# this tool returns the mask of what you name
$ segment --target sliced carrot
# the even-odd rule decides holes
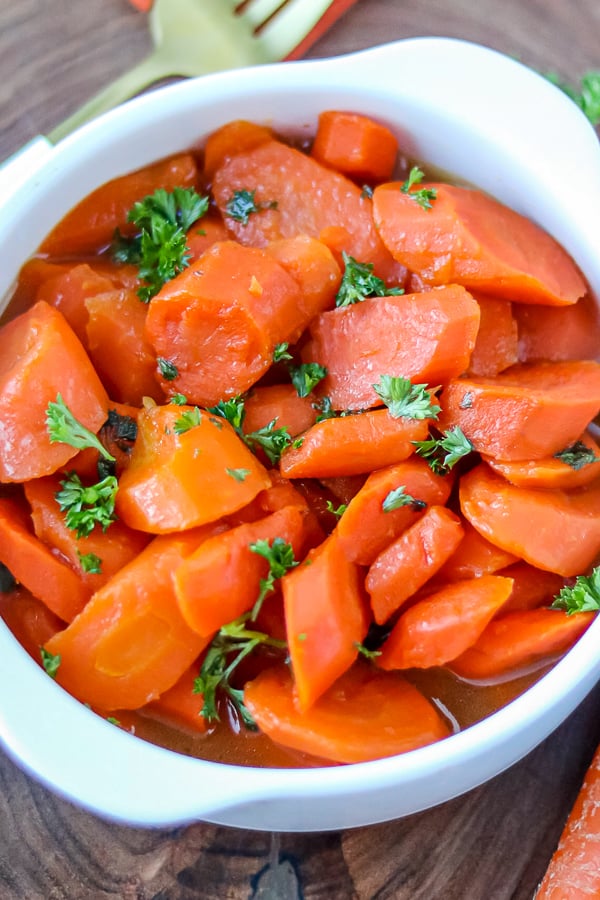
[[[246,152],[273,139],[273,133],[270,128],[245,120],[234,120],[229,122],[212,132],[207,139],[204,148],[204,174],[208,182],[212,181],[215,172],[232,158],[240,153]]]
[[[116,401],[141,407],[144,397],[149,397],[159,402],[164,395],[158,384],[156,356],[145,334],[147,308],[131,290],[112,290],[86,299],[85,304],[89,319],[86,328],[89,355],[109,394]]]
[[[551,456],[576,441],[600,409],[600,364],[592,361],[565,361],[513,366],[493,378],[471,377],[455,379],[446,386],[441,397],[442,413],[438,422],[444,430],[458,426],[472,443],[477,451],[501,460],[531,460]]]
[[[357,260],[373,264],[375,274],[384,279],[397,276],[398,267],[383,244],[373,221],[372,202],[357,185],[344,176],[325,167],[302,152],[273,139],[234,156],[217,169],[213,183],[213,193],[219,209],[231,231],[241,243],[261,247],[273,240],[304,234],[319,238],[324,229],[338,227],[345,231],[344,249]],[[227,207],[236,191],[254,192],[254,202],[260,211],[250,215],[246,225],[227,214]]]
[[[281,580],[285,614],[287,638],[299,709],[305,712],[350,667],[357,657],[358,646],[365,638],[369,622],[358,567],[347,560],[336,537],[333,533],[318,547],[310,552],[305,562],[285,575]]]
[[[78,538],[75,532],[67,527],[65,517],[56,500],[56,494],[60,489],[60,476],[49,476],[45,478],[33,480],[25,484],[25,495],[31,508],[31,516],[36,536],[45,544],[66,559],[80,578],[90,595],[104,584],[127,563],[136,557],[149,541],[150,537],[142,532],[134,531],[118,520],[114,522],[104,531],[96,527],[88,537]],[[81,558],[92,553],[99,561],[100,572],[88,572],[82,566]]]
[[[473,375],[494,376],[519,361],[517,323],[513,315],[512,304],[507,300],[477,294],[476,298],[480,309],[480,322],[476,340],[469,363],[468,372]]]
[[[243,426],[244,433],[248,433],[261,429],[276,419],[277,428],[286,427],[291,436],[295,437],[308,429],[315,423],[317,412],[313,405],[314,399],[310,397],[299,397],[295,387],[291,384],[275,384],[255,387],[247,398],[245,405],[245,416]]]
[[[600,795],[600,747],[595,753],[586,774],[574,804],[565,824],[558,843],[542,880],[535,894],[535,900],[582,900],[600,896],[600,864],[598,850]]]
[[[358,181],[371,184],[389,180],[392,176],[398,151],[398,142],[393,132],[386,126],[365,115],[335,110],[328,110],[319,114],[317,128],[310,154],[321,163]]]
[[[296,340],[307,323],[298,284],[266,251],[226,241],[214,245],[189,267],[165,285],[150,303],[147,321],[147,333],[157,355],[166,359],[175,366],[178,374],[174,379],[161,381],[166,392],[182,392],[190,401],[209,406],[247,390],[269,369],[277,343]]]
[[[317,423],[302,435],[300,447],[289,446],[281,455],[280,466],[281,473],[288,478],[325,477],[360,474],[405,460],[414,452],[414,442],[426,439],[429,421],[394,418],[385,410],[369,410],[360,414],[337,418],[329,418]]]
[[[0,617],[18,641],[27,652],[38,664],[42,663],[40,649],[55,633],[64,628],[64,622],[43,603],[31,594],[26,588],[20,586],[9,592],[0,592]]]
[[[264,557],[252,551],[251,546],[260,541],[272,542],[279,539],[292,546],[296,560],[301,558],[305,539],[303,510],[296,506],[290,506],[277,511],[264,518],[229,529],[203,542],[197,550],[185,559],[174,573],[175,592],[180,611],[187,625],[199,634],[209,636],[221,627],[252,609],[261,591],[261,581],[268,576],[269,564]]]
[[[172,575],[187,555],[195,550],[213,531],[213,525],[172,536],[161,536],[152,541],[137,558],[122,569],[92,597],[82,612],[70,625],[47,642],[46,649],[61,659],[55,680],[78,699],[105,710],[136,709],[152,701],[172,687],[197,657],[208,641],[188,627],[181,616],[174,595]]]
[[[469,293],[459,286],[448,286],[427,293],[371,298],[355,305],[324,312],[313,321],[310,328],[311,339],[302,355],[328,368],[328,376],[319,384],[319,392],[330,397],[334,409],[361,409],[382,403],[373,388],[382,375],[401,376],[415,383],[428,383],[433,387],[463,373],[468,366],[478,331],[480,314],[478,304]]]
[[[430,285],[455,283],[499,297],[519,302],[561,306],[576,302],[586,291],[586,285],[574,262],[557,242],[532,221],[477,190],[437,183],[418,186],[437,192],[430,208],[422,208],[410,193],[403,191],[401,183],[389,183],[376,188],[373,196],[374,216],[382,239],[394,257]]]
[[[219,215],[213,214],[209,212],[200,221],[195,223],[187,232],[186,246],[189,254],[189,262],[192,263],[196,260],[207,250],[216,243],[224,241],[229,239],[229,233],[226,226]]]
[[[59,393],[77,420],[95,433],[107,419],[108,397],[81,344],[61,313],[41,300],[27,311],[0,329],[0,418],[2,422],[2,441],[0,447],[0,481],[21,481],[50,474],[66,464],[78,451],[65,443],[51,443],[46,426],[46,412],[49,402],[55,402]]]
[[[463,538],[455,551],[439,571],[438,580],[442,583],[477,577],[486,574],[493,574],[518,561],[516,556],[490,542],[472,526],[468,520],[462,520]]]
[[[46,281],[53,279],[58,275],[65,274],[72,268],[72,264],[63,263],[40,256],[34,256],[26,261],[22,266],[19,272],[14,290],[2,315],[2,321],[6,322],[29,309],[36,300],[38,292]]]
[[[270,486],[260,491],[249,504],[232,514],[227,516],[227,522],[232,527],[249,522],[254,522],[272,513],[280,510],[288,506],[296,506],[306,514],[310,513],[308,502],[304,496],[291,481],[283,477],[276,469],[268,470],[268,475],[270,479]]]
[[[436,573],[456,549],[464,534],[459,517],[443,506],[430,506],[419,520],[407,529],[375,559],[368,571],[365,583],[375,620],[379,624],[383,624],[418,590]]]
[[[444,505],[448,499],[453,483],[453,476],[441,476],[433,473],[424,460],[413,457],[403,462],[374,472],[369,475],[365,483],[348,505],[337,526],[338,539],[348,559],[362,565],[371,565],[377,556],[407,528],[415,523],[423,513],[422,503],[429,505]],[[410,503],[389,511],[384,510],[383,504],[390,493],[404,486],[404,494],[421,503],[417,505]]]
[[[536,488],[549,488],[570,489],[592,483],[600,476],[600,446],[590,433],[586,432],[575,443],[573,465],[564,462],[561,457],[553,456],[535,460],[497,460],[492,457],[485,457],[485,460],[491,468],[516,486]],[[589,453],[590,462],[577,461],[577,457],[581,451]],[[570,449],[565,445],[565,451]]]
[[[512,677],[535,664],[553,661],[571,647],[591,624],[595,617],[593,612],[578,613],[570,616],[563,611],[543,608],[509,613],[492,620],[475,644],[450,663],[449,667],[459,676],[471,680],[484,680],[497,677],[510,672]]]
[[[302,308],[305,312],[304,321],[309,322],[315,315],[334,306],[336,296],[342,277],[340,267],[332,252],[326,244],[316,238],[303,234],[297,236],[273,241],[266,245],[265,249],[294,279],[300,287]]]
[[[536,567],[565,576],[575,576],[585,571],[596,562],[600,548],[600,482],[569,492],[558,490],[539,490],[517,487],[506,481],[482,463],[463,476],[460,483],[460,503],[463,514],[475,528],[493,543]]]
[[[166,691],[158,698],[140,709],[140,714],[160,722],[170,727],[193,733],[205,733],[207,729],[207,719],[202,716],[203,702],[203,695],[194,691],[195,681],[199,673],[199,666],[197,662],[189,667],[171,688]]]
[[[399,674],[378,672],[364,664],[358,664],[347,672],[306,712],[300,712],[295,704],[293,683],[285,667],[266,670],[245,686],[245,702],[259,728],[278,744],[319,757],[342,763],[363,762],[406,752],[442,739],[450,734],[449,728],[435,708],[422,694]]]
[[[124,234],[133,234],[133,227],[127,220],[127,214],[135,203],[160,188],[170,191],[177,187],[192,187],[196,185],[198,175],[196,162],[192,154],[182,154],[158,162],[132,173],[115,178],[96,189],[75,206],[53,229],[42,244],[41,252],[54,256],[83,254],[100,250],[107,246],[112,241],[116,228]]]
[[[138,418],[138,432],[128,468],[121,476],[116,501],[116,510],[119,517],[132,528],[153,533],[180,531],[217,520],[244,507],[262,490],[270,486],[269,474],[226,421],[193,407],[169,405],[151,407],[142,411]],[[191,417],[191,427],[183,420],[185,430],[180,433],[178,424],[186,414]]]
[[[501,570],[497,573],[513,580],[513,588],[511,594],[499,611],[499,615],[531,609],[550,604],[565,583],[565,579],[561,576],[554,573],[541,570],[521,561]]]
[[[8,569],[16,580],[47,606],[49,610],[65,622],[70,622],[83,608],[91,594],[91,590],[59,554],[55,553],[35,536],[31,528],[31,521],[25,506],[12,499],[0,498],[0,560]]]
[[[335,496],[342,504],[347,505],[364,485],[368,476],[365,474],[356,475],[340,476],[321,479],[321,484]]]
[[[519,359],[523,362],[546,360],[555,361],[571,359],[597,359],[600,342],[600,318],[597,305],[593,297],[588,294],[578,300],[576,304],[566,307],[544,307],[528,304],[515,304],[513,312],[518,328],[518,339]]]
[[[453,583],[417,602],[401,614],[375,661],[378,666],[384,669],[426,668],[445,665],[465,653],[477,640],[493,617],[511,595],[512,583],[510,578],[494,575],[484,575],[480,577]]]
[[[88,310],[85,303],[86,299],[114,289],[113,282],[104,275],[96,272],[86,262],[75,266],[66,271],[46,280],[40,287],[36,295],[36,301],[43,300],[58,309],[64,316],[84,347],[88,347],[86,326],[89,318]]]

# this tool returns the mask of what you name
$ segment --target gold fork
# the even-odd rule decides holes
[[[146,58],[98,93],[48,135],[51,142],[55,143],[92,118],[128,99],[157,81],[173,76],[194,76],[216,71],[276,61],[287,57],[315,26],[336,0],[207,0],[155,0],[148,17],[154,50]]]

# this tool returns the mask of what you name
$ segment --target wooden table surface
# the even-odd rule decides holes
[[[176,900],[240,898],[357,900],[530,900],[543,873],[600,734],[600,687],[555,734],[518,764],[488,784],[438,808],[394,822],[346,832],[274,835],[198,824],[186,828],[149,831],[108,824],[54,796],[25,775],[0,752],[0,900],[104,900],[108,898]],[[0,160],[36,134],[51,129],[88,97],[142,57],[149,48],[145,17],[132,9],[125,0],[99,0],[83,3],[72,0],[0,0]],[[553,70],[570,79],[578,79],[588,68],[600,68],[600,4],[595,0],[361,0],[308,54],[315,57],[333,55],[401,37],[427,34],[456,36],[481,42],[510,54],[543,71]]]

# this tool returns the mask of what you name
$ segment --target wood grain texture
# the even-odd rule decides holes
[[[6,756],[0,754],[0,900],[243,900],[296,900],[530,900],[548,861],[600,735],[600,691],[598,687],[560,729],[521,762],[486,785],[436,809],[387,824],[340,833],[273,836],[200,824],[181,829],[141,830],[107,823],[59,798],[22,773]],[[84,3],[68,0],[0,0],[0,160],[34,135],[51,129],[98,89],[143,57],[150,47],[144,16],[134,11],[125,0],[100,0]],[[600,68],[600,5],[597,0],[426,0],[361,0],[308,55],[315,57],[334,55],[401,37],[428,34],[455,36],[474,40],[513,55],[543,71],[553,70],[575,80],[588,68]]]

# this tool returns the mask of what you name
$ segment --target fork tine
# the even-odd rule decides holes
[[[272,16],[285,4],[286,0],[247,0],[237,14],[251,23],[254,28],[258,28]],[[238,2],[237,7],[242,5]]]
[[[313,28],[332,4],[334,0],[289,0],[264,26],[257,35],[257,39],[266,53],[274,58],[282,58],[288,55]]]

